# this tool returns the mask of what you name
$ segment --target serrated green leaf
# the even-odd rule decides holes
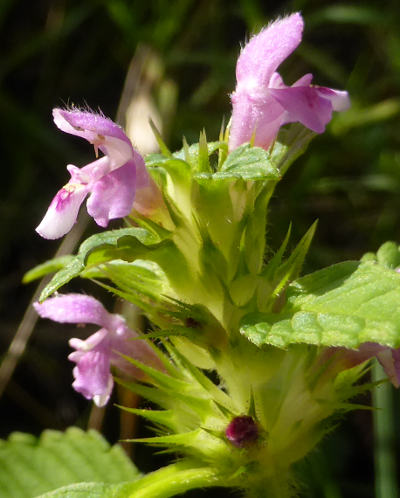
[[[371,262],[344,262],[324,269],[304,277],[289,285],[287,291],[287,302],[280,313],[251,314],[245,317],[242,323],[241,332],[257,345],[267,344],[283,348],[295,343],[302,343],[325,346],[340,346],[350,348],[358,348],[362,343],[373,342],[395,348],[400,346],[400,273]]]
[[[127,481],[133,481],[141,476],[127,457],[120,446],[110,446],[97,432],[92,430],[86,433],[78,428],[70,428],[64,433],[56,431],[45,431],[38,439],[28,434],[15,433],[11,435],[7,441],[0,441],[0,497],[5,498],[30,498],[70,484],[86,482],[90,483],[97,482],[105,485]]]
[[[131,497],[131,490],[132,484],[130,483],[109,484],[103,483],[88,483],[79,483],[61,487],[61,488],[55,490],[41,495],[35,498],[114,498],[127,498]]]
[[[27,272],[23,277],[22,282],[26,284],[43,277],[48,274],[53,273],[65,267],[72,261],[73,257],[72,255],[64,255],[47,261],[35,267]]]
[[[392,241],[388,241],[381,246],[376,253],[370,252],[367,253],[362,256],[361,261],[364,262],[368,261],[377,263],[391,269],[398,269],[400,266],[400,246]]]
[[[245,144],[233,150],[228,156],[226,160],[222,163],[221,170],[213,175],[214,178],[240,178],[246,180],[279,180],[281,175],[279,169],[271,162],[269,153],[260,147],[253,147],[249,144]]]
[[[395,269],[400,266],[400,249],[398,245],[394,242],[388,241],[381,246],[378,250],[376,254],[376,259],[378,263],[392,269]]]

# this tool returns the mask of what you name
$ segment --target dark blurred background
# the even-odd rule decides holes
[[[135,95],[144,95],[159,112],[165,139],[171,149],[180,148],[183,133],[189,142],[197,141],[199,131],[204,127],[210,140],[217,139],[223,116],[229,120],[230,108],[229,94],[235,87],[234,69],[241,42],[277,16],[301,10],[306,24],[303,44],[279,69],[288,85],[307,72],[313,72],[315,83],[349,91],[353,107],[346,113],[335,117],[325,134],[316,138],[305,156],[295,164],[279,187],[271,207],[269,237],[271,246],[277,249],[291,219],[294,223],[293,245],[317,217],[320,224],[304,271],[309,271],[346,259],[359,259],[366,251],[374,251],[386,240],[400,241],[400,12],[398,0],[352,1],[340,3],[327,0],[264,1],[260,0],[156,0],[145,2],[141,0],[0,0],[0,133],[2,176],[0,187],[1,276],[0,285],[1,334],[0,345],[3,358],[10,359],[6,354],[36,287],[20,285],[24,272],[55,254],[60,242],[42,240],[34,231],[55,192],[68,180],[65,164],[83,165],[94,157],[86,143],[57,131],[51,119],[51,108],[68,104],[87,105],[115,118],[129,66]],[[46,427],[61,429],[73,424],[86,427],[93,414],[88,403],[72,391],[67,339],[76,331],[42,321],[32,333],[23,333],[16,356],[20,356],[17,369],[9,368],[10,379],[0,369],[1,438],[16,430],[39,433]],[[353,413],[341,428],[327,437],[320,448],[305,465],[304,480],[308,487],[305,496],[335,498],[373,497],[373,436],[370,412]],[[111,443],[119,439],[119,413],[111,406],[100,424]],[[163,460],[138,447],[136,462],[144,471],[159,466]],[[398,415],[399,395],[394,394],[394,413]],[[74,283],[76,290],[83,289],[83,283]],[[399,444],[395,433],[390,444]]]

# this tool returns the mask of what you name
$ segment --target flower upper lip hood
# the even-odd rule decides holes
[[[110,158],[111,166],[111,170],[116,169],[126,163],[127,159],[131,159],[140,163],[142,156],[134,149],[130,140],[120,126],[105,116],[87,111],[81,111],[77,109],[69,110],[64,110],[56,107],[52,112],[54,121],[58,128],[67,133],[78,136],[85,139],[89,142],[94,145],[95,149],[101,150],[104,154]]]
[[[300,13],[295,13],[285,18],[275,21],[250,40],[241,51],[236,68],[237,86],[231,97],[233,108],[229,144],[229,149],[232,150],[253,138],[255,145],[268,149],[282,125],[298,121],[315,132],[322,133],[331,118],[333,110],[342,111],[348,108],[350,104],[347,92],[323,87],[311,86],[312,74],[306,74],[291,86],[286,86],[276,70],[281,63],[294,51],[301,41],[304,23]]]
[[[142,157],[133,147],[129,139],[120,126],[102,115],[77,109],[68,110],[54,109],[53,116],[55,124],[64,132],[84,138],[94,146],[97,155],[99,149],[104,155],[80,169],[73,165],[66,166],[72,178],[56,195],[51,203],[45,216],[37,228],[37,232],[45,238],[54,239],[61,237],[71,229],[76,220],[80,206],[88,194],[91,194],[87,204],[88,212],[100,226],[106,227],[110,219],[120,218],[129,214],[134,201],[136,188],[145,187],[150,180]]]
[[[251,86],[251,83],[261,86],[267,87],[272,76],[275,71],[279,66],[295,49],[301,42],[304,23],[302,17],[299,13],[295,13],[290,16],[274,22],[265,28],[257,35],[253,37],[243,48],[237,62],[236,71],[236,75],[239,87],[247,85]]]

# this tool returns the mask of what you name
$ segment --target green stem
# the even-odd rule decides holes
[[[202,488],[223,485],[221,477],[216,470],[210,467],[199,467],[189,462],[178,462],[151,473],[124,488],[123,496],[129,498],[167,498],[195,488]]]
[[[373,414],[375,441],[375,493],[377,498],[399,498],[396,474],[396,462],[393,444],[395,432],[395,426],[393,418],[393,391],[390,383],[385,383],[377,386],[373,391],[373,403],[375,410]],[[373,379],[375,381],[381,380],[385,375],[381,366],[376,362],[372,369]]]
[[[284,471],[283,470],[282,474],[278,474],[262,481],[249,489],[245,495],[246,498],[292,498],[297,495],[296,489],[289,473]]]

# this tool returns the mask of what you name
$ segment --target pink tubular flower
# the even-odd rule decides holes
[[[376,356],[378,360],[381,364],[384,370],[394,387],[399,388],[400,386],[400,349],[395,349],[385,348],[380,345],[380,351],[376,351]]]
[[[361,363],[375,356],[378,360],[392,384],[396,388],[400,387],[400,349],[394,349],[374,343],[364,343],[359,347],[358,351],[348,351],[346,355],[348,361],[352,361],[354,364]]]
[[[249,142],[254,135],[254,145],[268,149],[282,125],[292,122],[299,122],[317,133],[323,132],[332,115],[332,111],[342,111],[347,109],[350,104],[347,92],[330,89],[325,87],[311,86],[312,74],[306,74],[291,86],[286,86],[276,69],[295,49],[301,41],[304,21],[299,12],[276,21],[265,28],[245,45],[238,59],[236,68],[237,86],[231,98],[233,108],[229,144],[229,149],[232,150],[244,143]]]
[[[53,109],[54,123],[63,131],[84,138],[94,145],[96,153],[99,149],[105,155],[80,169],[72,165],[66,166],[72,178],[56,195],[52,201],[42,221],[36,229],[41,236],[48,239],[56,239],[67,233],[72,227],[76,220],[80,206],[88,194],[91,194],[87,204],[88,213],[93,217],[98,225],[106,227],[110,219],[120,218],[129,214],[132,208],[136,189],[147,185],[149,179],[142,156],[134,149],[130,141],[121,128],[111,120],[101,115],[76,109],[71,110]]]
[[[62,323],[88,323],[100,326],[99,330],[84,341],[77,338],[70,339],[69,344],[76,350],[67,357],[77,364],[73,370],[74,379],[73,388],[88,399],[93,399],[96,405],[101,406],[106,404],[111,394],[113,386],[113,379],[110,369],[113,365],[129,376],[139,379],[144,377],[143,373],[117,353],[122,353],[160,370],[164,369],[162,363],[151,347],[144,340],[136,339],[139,335],[127,326],[123,317],[107,312],[100,302],[93,297],[79,294],[65,294],[50,298],[41,304],[35,302],[34,307],[40,316]]]
[[[333,357],[334,357],[340,368],[348,369],[365,362],[375,357],[377,358],[394,387],[399,388],[400,386],[400,348],[395,349],[380,345],[376,343],[367,342],[360,345],[360,347],[356,350],[347,349],[342,347],[335,347],[327,348],[322,355],[321,361],[326,361]]]

